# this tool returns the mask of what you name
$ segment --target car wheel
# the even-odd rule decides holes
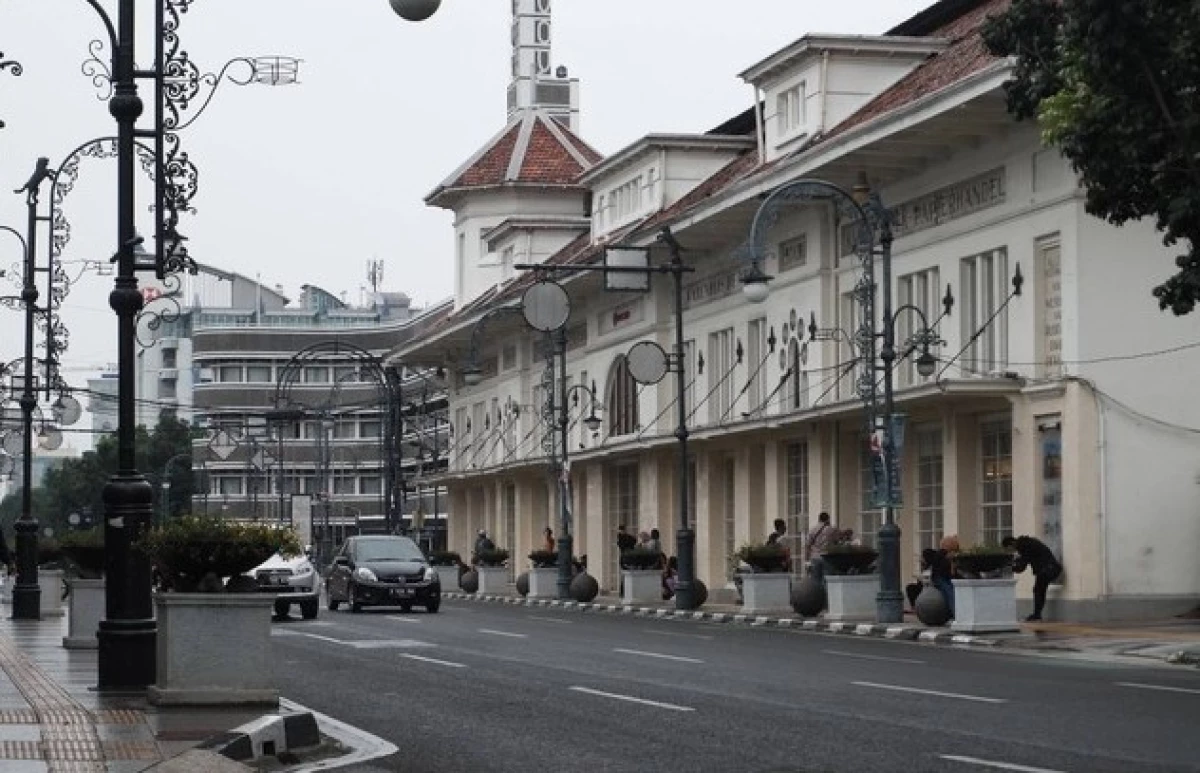
[[[301,602],[300,606],[302,617],[303,619],[308,620],[314,619],[318,616],[319,608],[319,601],[315,600]]]
[[[332,593],[327,590],[327,609],[330,611],[337,611],[340,604],[340,602],[332,597]]]
[[[285,618],[288,616],[290,604],[287,600],[276,600],[274,603],[274,612],[276,617]]]
[[[400,605],[400,610],[404,613],[408,613],[412,611],[412,603],[404,603]]]
[[[440,597],[435,597],[426,603],[426,609],[428,613],[437,613],[440,607]]]
[[[350,585],[348,593],[349,604],[352,613],[361,613],[363,606],[357,599],[355,589],[353,585]]]

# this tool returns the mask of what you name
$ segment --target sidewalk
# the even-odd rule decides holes
[[[240,726],[267,713],[260,709],[160,709],[149,705],[143,696],[101,696],[93,690],[97,676],[97,650],[67,650],[61,645],[67,629],[64,616],[37,621],[11,620],[11,606],[0,606],[0,769],[8,773],[41,773],[48,770],[69,773],[132,773],[153,768],[195,772],[249,770],[244,766],[210,752],[191,751],[203,740]],[[188,751],[186,760],[169,761]]]
[[[962,634],[949,629],[924,626],[909,612],[901,624],[887,625],[872,623],[837,623],[814,618],[780,615],[745,615],[737,604],[708,602],[697,612],[676,611],[671,602],[645,603],[625,607],[618,596],[600,595],[591,603],[525,598],[513,593],[505,595],[487,595],[456,592],[444,594],[447,598],[518,605],[556,607],[577,611],[769,627],[904,640],[962,647],[993,647],[1034,652],[1077,653],[1089,658],[1133,657],[1183,665],[1200,665],[1200,618],[1174,618],[1162,620],[1085,624],[1049,622],[1021,623],[1019,631],[981,634]]]

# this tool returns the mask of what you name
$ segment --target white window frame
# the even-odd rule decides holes
[[[1008,315],[996,312],[1007,297],[1008,281],[1008,262],[1007,249],[1002,247],[961,259],[960,267],[960,284],[962,289],[961,336],[966,348],[960,361],[963,372],[985,375],[991,372],[1006,370],[1008,363],[1009,344],[1008,333]],[[986,324],[986,328],[972,342],[972,338]]]
[[[883,524],[884,512],[883,508],[874,508],[871,504],[871,491],[873,483],[872,454],[864,443],[859,455],[859,477],[860,487],[859,510],[859,521],[855,536],[863,546],[877,548],[878,533]]]
[[[940,271],[938,267],[933,267],[901,276],[898,281],[897,292],[898,299],[897,309],[909,305],[921,311],[925,318],[910,309],[902,311],[897,320],[897,334],[898,356],[908,355],[898,365],[898,386],[906,387],[929,380],[917,373],[916,362],[922,352],[919,347],[909,354],[905,345],[913,334],[921,329],[926,321],[931,324],[938,318],[941,311],[940,283]],[[930,346],[930,353],[936,358],[940,358],[940,347]]]
[[[785,446],[786,480],[786,519],[788,526],[788,533],[785,538],[785,544],[790,548],[792,564],[790,568],[793,574],[800,574],[803,570],[803,558],[802,541],[808,530],[809,514],[809,449],[807,440],[788,442]]]
[[[1012,468],[1012,427],[1010,417],[990,417],[981,421],[979,429],[980,447],[980,482],[979,486],[980,520],[980,543],[999,545],[1004,537],[1013,535]]]
[[[708,423],[714,425],[719,423],[729,412],[732,403],[734,379],[731,371],[735,362],[735,344],[734,329],[730,327],[710,333],[708,339],[708,357],[707,361],[708,375]]]
[[[944,439],[942,425],[927,425],[916,428],[914,445],[917,457],[915,486],[916,534],[916,546],[918,553],[927,548],[937,549],[944,534]]]

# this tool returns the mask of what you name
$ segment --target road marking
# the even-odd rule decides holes
[[[915,659],[896,657],[874,655],[834,650],[822,650],[824,654],[853,658],[876,661],[916,664],[926,664],[926,661]]]
[[[558,618],[533,615],[527,615],[528,619],[564,624],[573,624],[574,621]]]
[[[1200,694],[1200,689],[1176,687],[1162,685],[1158,685],[1124,682],[1119,682],[1115,685],[1125,687],[1152,690],[1193,694]]]
[[[482,629],[477,629],[479,633],[512,638],[527,638],[527,634],[502,631],[492,629],[480,628]]]
[[[938,691],[861,681],[853,681],[853,685],[896,691],[920,694],[987,703],[998,704],[1009,702],[1005,699],[970,695]]]
[[[650,634],[673,637],[694,638],[704,640],[711,640],[714,638],[709,635],[694,634],[660,630],[647,628],[643,631]]]
[[[343,643],[356,649],[368,650],[373,649],[404,648],[423,648],[437,646],[430,643],[409,639],[402,639],[398,640],[368,640]]]
[[[403,616],[388,616],[388,619],[402,622],[411,623],[416,623],[418,624],[422,622],[422,619],[417,617]]]
[[[674,661],[701,664],[705,662],[703,660],[694,658],[658,653],[643,651],[621,648],[614,648],[614,652],[639,656],[670,660]]]
[[[465,664],[442,660],[416,655],[409,653],[405,653],[400,656],[409,659],[448,667],[459,668],[467,668]]]
[[[1022,773],[1064,773],[1063,771],[1039,767],[1033,767],[998,761],[994,761],[959,755],[938,755],[941,759],[1004,770],[1015,771]]]
[[[571,686],[569,690],[591,695],[625,701],[654,707],[683,712],[692,712],[696,710],[690,707],[644,699],[626,695],[604,692],[583,687],[577,686]]]
[[[280,631],[274,635],[280,635],[301,636],[337,644],[342,645],[348,645],[353,643],[335,638],[312,633],[297,631]]]

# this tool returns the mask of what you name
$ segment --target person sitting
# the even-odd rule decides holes
[[[945,602],[951,618],[955,616],[955,607],[954,590],[952,582],[953,574],[953,569],[948,552],[943,549],[926,548],[922,553],[922,566],[930,571],[930,582],[941,594]]]
[[[662,575],[663,596],[663,600],[668,600],[674,597],[678,572],[678,565],[677,558],[673,556],[668,559]]]

